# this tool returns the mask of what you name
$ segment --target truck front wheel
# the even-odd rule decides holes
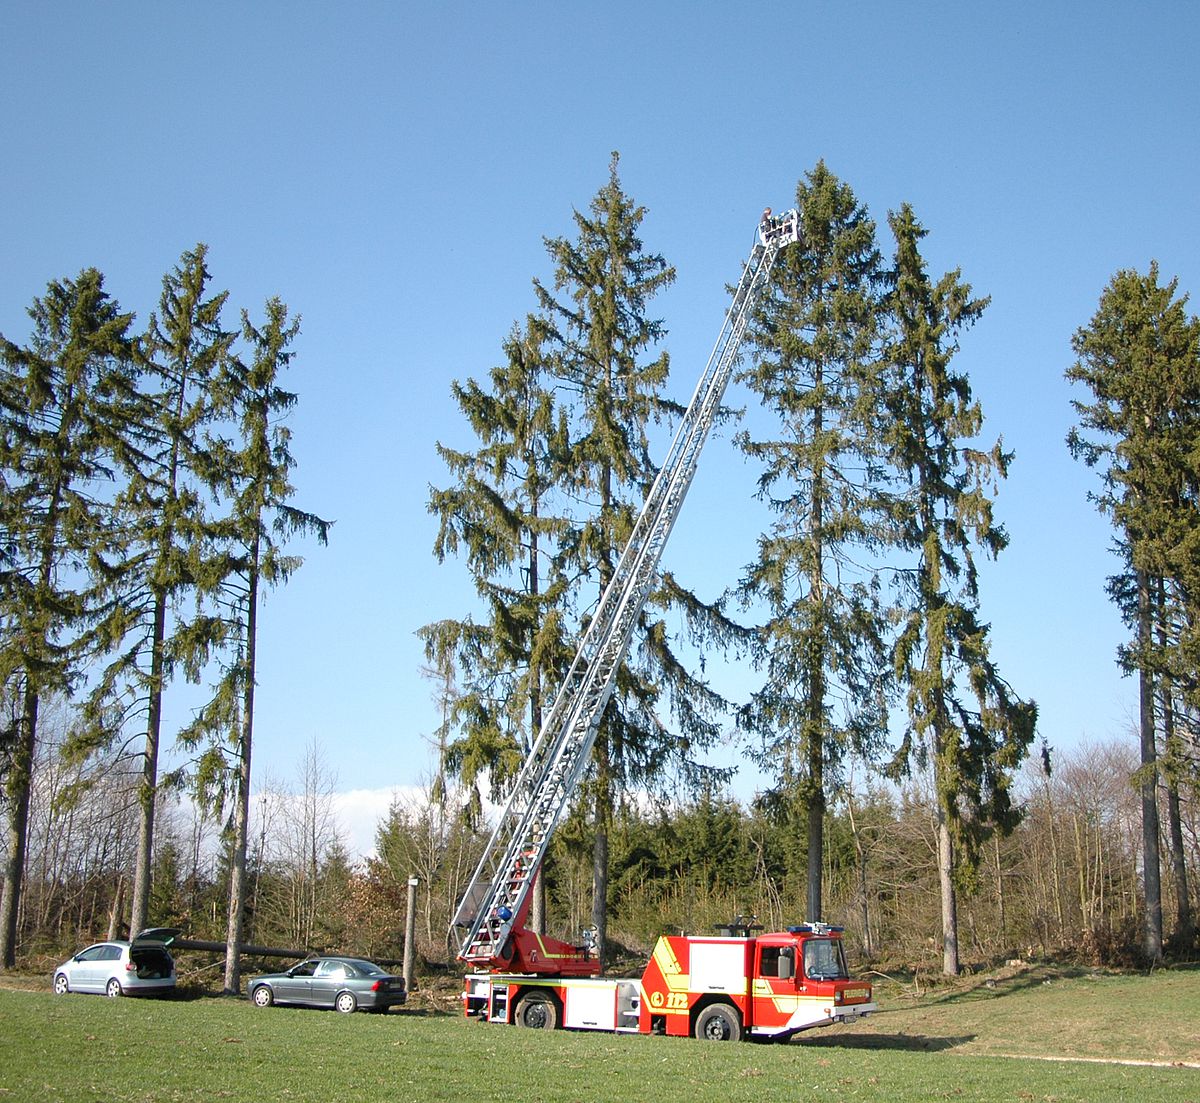
[[[553,1030],[558,1026],[558,1006],[550,994],[538,991],[531,991],[522,995],[516,1006],[515,1021],[518,1026]]]
[[[739,1041],[741,1037],[741,1024],[738,1016],[734,1009],[724,1004],[713,1004],[703,1010],[696,1019],[694,1034],[697,1039],[712,1041]]]

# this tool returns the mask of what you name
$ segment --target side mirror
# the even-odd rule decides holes
[[[791,979],[794,975],[794,957],[789,953],[781,953],[778,960],[777,974],[778,978],[784,980]]]

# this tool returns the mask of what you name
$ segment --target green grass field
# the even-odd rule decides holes
[[[853,1027],[813,1032],[784,1045],[704,1044],[688,1039],[518,1030],[415,1009],[375,1016],[283,1009],[258,1010],[244,1000],[210,998],[155,1000],[52,995],[47,991],[0,990],[0,1100],[207,1101],[211,1100],[366,1101],[656,1101],[875,1100],[896,1103],[937,1100],[1200,1102],[1200,971],[1165,972],[1149,978],[1030,970],[987,986],[981,980],[913,998],[898,986],[884,986],[880,994],[885,1011]]]

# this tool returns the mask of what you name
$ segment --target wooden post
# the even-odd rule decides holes
[[[110,941],[118,938],[120,934],[121,919],[123,903],[124,877],[118,877],[110,913],[107,937]],[[132,940],[137,932],[130,931],[130,939]]]
[[[413,980],[415,956],[415,933],[418,878],[411,875],[408,881],[407,908],[405,938],[403,957],[403,973],[406,991],[410,993],[413,989]]]

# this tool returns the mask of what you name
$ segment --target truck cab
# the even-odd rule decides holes
[[[781,932],[758,934],[748,928],[725,928],[716,936],[661,936],[642,979],[641,1029],[713,1040],[736,1040],[746,1035],[784,1040],[803,1030],[840,1021],[850,1022],[875,1010],[870,983],[851,979],[845,964],[841,929],[820,924],[803,924]]]

